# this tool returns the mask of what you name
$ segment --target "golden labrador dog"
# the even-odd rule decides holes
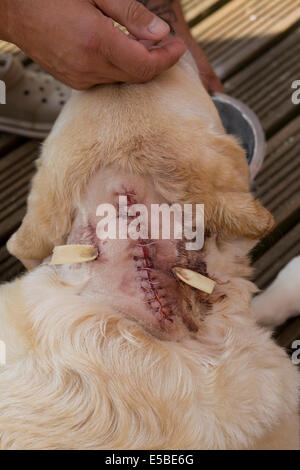
[[[28,201],[28,211],[21,227],[8,243],[9,250],[32,271],[0,288],[0,338],[6,345],[6,363],[0,371],[0,440],[2,449],[291,449],[299,446],[298,405],[299,375],[284,351],[276,345],[267,331],[258,326],[250,310],[250,302],[256,287],[247,279],[251,272],[247,255],[258,239],[273,227],[273,218],[249,192],[249,173],[244,153],[235,139],[226,135],[212,101],[204,89],[188,53],[176,66],[147,84],[101,86],[86,92],[76,92],[65,107],[44,145]],[[197,250],[187,250],[184,241],[175,239],[101,239],[97,233],[99,204],[109,204],[117,210],[119,197],[148,208],[153,204],[204,204],[204,246]],[[68,244],[96,245],[99,255],[91,262],[53,266],[49,264],[52,248]],[[186,267],[215,281],[215,290],[209,295],[179,281],[172,272],[173,266]]]

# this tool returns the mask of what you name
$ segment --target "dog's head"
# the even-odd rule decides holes
[[[188,55],[176,66],[148,84],[102,86],[86,92],[75,93],[65,107],[44,146],[28,202],[28,211],[20,228],[8,243],[9,250],[29,267],[38,264],[50,255],[54,246],[69,243],[83,243],[96,244],[97,208],[100,204],[110,203],[116,206],[115,196],[125,195],[131,204],[142,203],[148,208],[153,203],[204,204],[206,239],[258,239],[270,230],[273,224],[273,218],[249,192],[249,172],[244,151],[233,137],[226,135],[215,107],[204,89]],[[118,289],[114,282],[118,277],[112,267],[120,271],[121,279],[118,285],[124,295],[117,306],[117,311],[127,303],[123,297],[137,295],[126,274],[134,267],[123,265],[124,246],[118,241],[99,247],[100,257],[89,265],[95,267],[94,278],[103,279],[103,286],[113,286],[106,294],[116,297]],[[209,275],[204,258],[205,248],[189,254],[173,240],[161,240],[155,254],[147,252],[132,254],[133,259],[143,257],[143,264],[154,256],[156,265],[162,272],[169,272],[175,263]],[[155,308],[164,316],[154,284],[145,276],[144,293],[154,296]],[[176,291],[175,278],[160,280],[165,285]],[[198,328],[188,319],[190,330]],[[128,311],[132,307],[128,299]]]

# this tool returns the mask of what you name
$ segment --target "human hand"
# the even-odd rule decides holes
[[[5,13],[5,25],[0,21],[0,31],[2,38],[15,43],[45,70],[62,82],[76,89],[86,89],[101,83],[128,82],[145,82],[175,64],[187,48],[181,39],[168,37],[169,25],[156,16],[135,0],[52,0],[1,0],[2,8]],[[161,40],[160,47],[148,50],[139,40]],[[131,33],[130,37],[114,26],[113,20],[123,25]]]

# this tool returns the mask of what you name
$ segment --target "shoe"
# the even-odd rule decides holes
[[[26,69],[20,61],[11,55],[0,53],[0,80],[6,84],[6,104],[0,104],[0,131],[11,133],[32,138],[43,139],[48,135],[52,127],[62,108],[68,99],[72,90],[43,71],[39,72]]]

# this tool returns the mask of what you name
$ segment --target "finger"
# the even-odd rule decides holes
[[[183,54],[187,51],[187,47],[183,41],[178,37],[172,37],[164,40],[149,49],[150,58],[149,61],[149,68],[147,73],[147,68],[144,69],[144,78],[142,73],[141,81],[146,81],[150,79],[175,65]]]
[[[167,36],[170,32],[170,28],[168,24],[157,16],[150,12],[146,7],[134,0],[96,0],[96,4],[101,10],[105,14],[127,28],[129,32],[139,39],[149,39],[160,40]]]
[[[93,79],[94,85],[102,84],[123,83],[129,83],[132,81],[132,77],[125,71],[113,65],[108,63],[105,67],[105,73],[104,71],[104,67],[100,74],[94,77]]]
[[[82,90],[86,90],[98,85],[104,84],[125,83],[129,83],[132,81],[132,77],[122,70],[116,67],[111,64],[107,63],[104,68],[102,65],[99,75],[94,73],[89,76],[86,76],[83,81],[82,79],[77,83],[76,83],[71,87],[73,88]]]
[[[127,73],[131,78],[130,82],[144,82],[150,80],[156,75],[169,68],[176,63],[185,51],[187,47],[180,38],[167,38],[149,51],[145,46],[134,39],[131,39],[118,29],[113,27],[109,33],[103,28],[102,52],[107,60],[109,60],[113,65]],[[111,27],[111,25],[106,24],[106,27]],[[107,41],[108,36],[111,39]]]

